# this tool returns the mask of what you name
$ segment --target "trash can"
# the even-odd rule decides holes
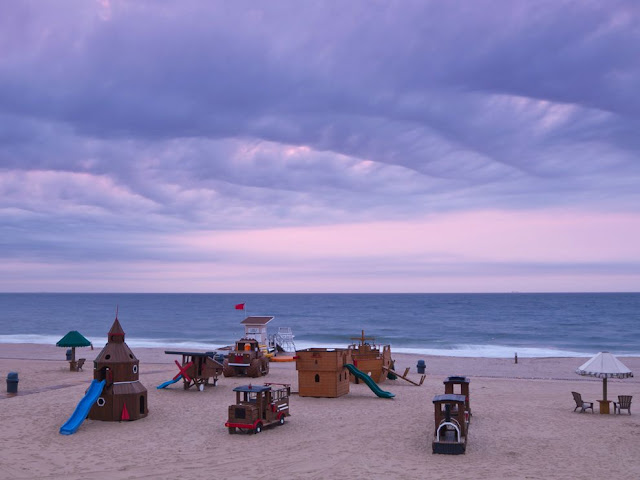
[[[66,359],[67,361],[71,361],[72,359],[72,349],[67,349],[66,352]]]
[[[18,389],[18,384],[19,380],[17,372],[9,372],[7,378],[7,393],[17,393]]]
[[[424,360],[418,360],[417,365],[417,372],[420,374],[424,374],[425,372],[426,364]]]

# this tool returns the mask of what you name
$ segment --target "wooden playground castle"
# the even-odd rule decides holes
[[[108,334],[108,342],[96,358],[94,362],[94,379],[98,381],[105,381],[105,385],[100,396],[89,411],[88,418],[95,420],[110,421],[135,420],[146,417],[148,413],[147,396],[147,389],[139,382],[139,361],[124,341],[125,335],[116,314],[116,318]]]
[[[296,369],[298,373],[299,396],[335,398],[349,393],[349,373],[345,365],[351,362],[351,351],[347,349],[313,348],[298,350],[296,354]]]

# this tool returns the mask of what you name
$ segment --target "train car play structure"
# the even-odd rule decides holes
[[[81,424],[87,417],[94,420],[109,421],[130,421],[143,418],[148,415],[147,390],[139,381],[139,361],[125,342],[125,334],[117,317],[116,312],[116,318],[108,334],[108,342],[94,361],[94,379],[73,413],[60,429],[61,434],[69,435],[75,433]]]
[[[178,355],[182,357],[181,363],[175,360],[179,372],[172,379],[157,386],[157,389],[163,389],[181,380],[183,381],[183,388],[186,390],[193,386],[202,392],[207,385],[216,385],[219,376],[223,371],[223,356],[214,352],[165,351],[165,354]]]
[[[267,384],[254,386],[250,384],[236,387],[232,390],[236,393],[236,403],[228,408],[228,419],[225,425],[231,435],[237,432],[260,433],[264,427],[274,424],[283,425],[286,417],[290,416],[289,399],[291,393],[289,384],[283,384],[265,383]]]
[[[470,379],[466,377],[462,376],[449,376],[443,381],[445,388],[445,394],[457,394],[465,396],[465,407],[467,412],[471,417],[470,398],[469,391]]]

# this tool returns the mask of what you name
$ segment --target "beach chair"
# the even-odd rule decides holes
[[[583,401],[580,393],[576,392],[572,392],[573,397],[576,403],[576,407],[574,408],[574,412],[579,408],[581,409],[581,413],[584,413],[586,410],[591,409],[593,414],[594,410],[593,409],[594,402],[585,402]]]
[[[633,396],[627,395],[619,395],[618,398],[618,402],[613,402],[614,409],[614,413],[616,413],[620,414],[622,412],[619,410],[624,409],[628,410],[629,416],[630,414],[630,408],[632,397]]]
[[[85,358],[80,358],[77,363],[76,371],[81,371],[84,364],[86,360]]]

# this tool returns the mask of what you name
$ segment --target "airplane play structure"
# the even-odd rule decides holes
[[[165,351],[165,354],[176,355],[181,355],[182,359],[181,363],[175,360],[179,372],[170,380],[158,385],[156,389],[163,389],[170,385],[174,384],[183,379],[183,388],[186,390],[193,386],[202,392],[207,385],[217,385],[218,376],[223,372],[223,356],[214,352]]]

